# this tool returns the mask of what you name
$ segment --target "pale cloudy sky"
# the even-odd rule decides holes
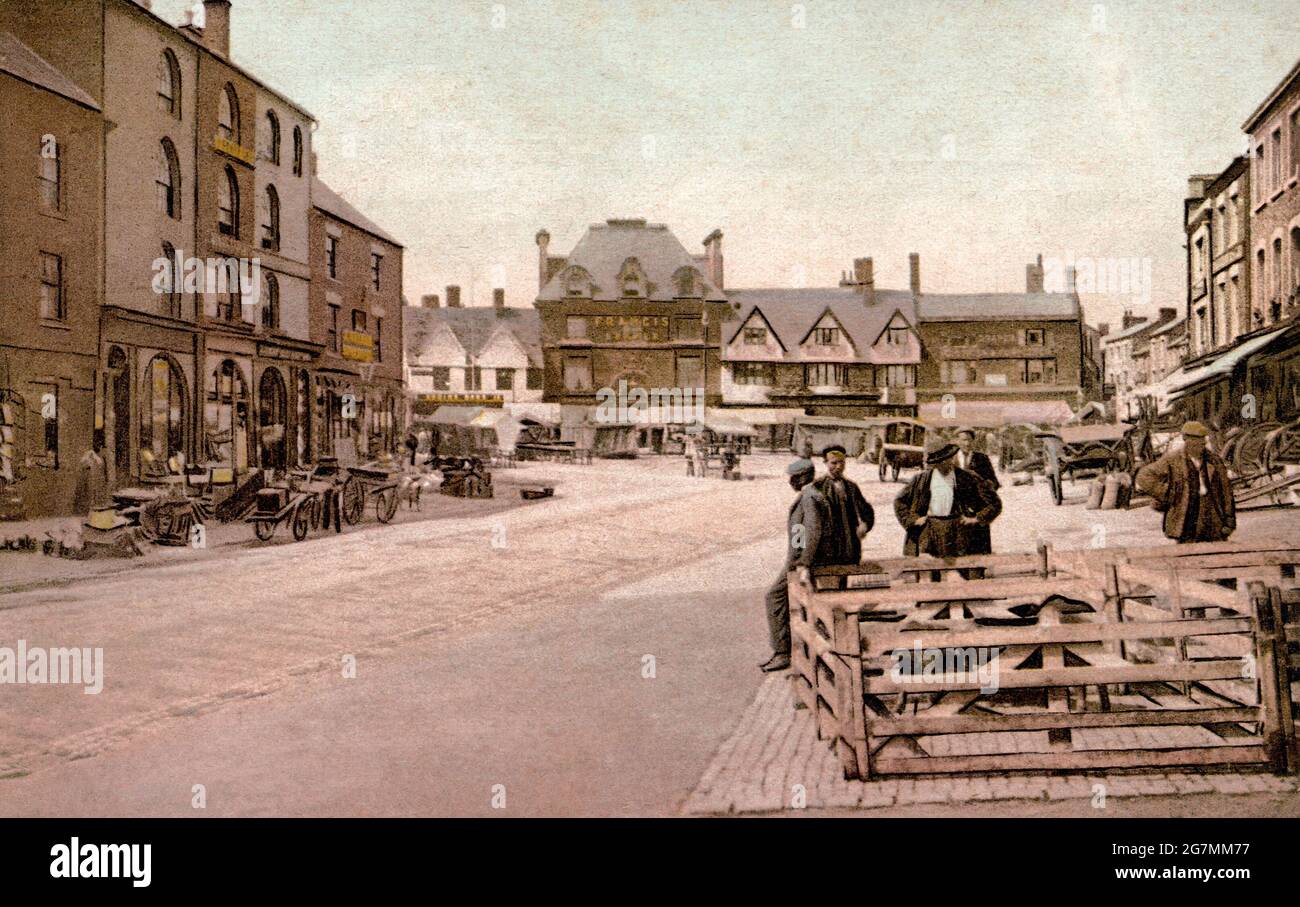
[[[854,256],[872,255],[880,286],[907,287],[907,253],[920,252],[923,290],[956,292],[1023,289],[1024,266],[1037,252],[1049,257],[1150,259],[1150,307],[1182,304],[1185,263],[1181,219],[1188,174],[1219,171],[1245,147],[1240,124],[1300,57],[1300,20],[1294,0],[1239,2],[1043,2],[703,0],[677,3],[623,0],[233,0],[232,42],[234,59],[314,113],[320,121],[315,142],[323,178],[406,244],[405,291],[410,300],[458,282],[467,301],[488,304],[492,285],[504,283],[511,305],[529,304],[537,292],[535,232],[550,229],[553,251],[568,251],[591,221],[638,216],[668,224],[691,252],[715,226],[724,230],[728,286],[833,285]],[[1115,319],[1126,300],[1084,297],[1092,321]],[[155,11],[178,23],[188,0],[155,0]]]

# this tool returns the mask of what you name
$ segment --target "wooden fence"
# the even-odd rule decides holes
[[[1280,543],[1222,544],[1133,548],[983,556],[946,561],[900,557],[860,568],[817,568],[811,588],[791,578],[792,655],[797,697],[815,716],[818,736],[834,745],[850,778],[971,772],[1133,769],[1185,766],[1249,767],[1287,773],[1297,766],[1290,680],[1300,669],[1300,593],[1296,579],[1300,550]]]

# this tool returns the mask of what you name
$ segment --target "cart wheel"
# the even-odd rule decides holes
[[[899,462],[895,461],[892,467],[892,482],[899,482],[899,475],[901,467]]]
[[[276,525],[273,521],[265,520],[259,520],[254,522],[255,535],[261,541],[268,541],[274,534]]]
[[[396,488],[379,493],[376,499],[376,515],[379,521],[386,524],[392,521],[397,509],[398,499]]]
[[[323,497],[317,496],[311,502],[311,518],[310,520],[311,528],[318,529],[324,528],[325,521]]]
[[[886,481],[887,473],[887,463],[882,453],[879,460],[879,467],[878,471],[879,475],[879,481],[883,483]]]
[[[349,477],[343,487],[342,496],[342,517],[351,526],[361,521],[364,513],[366,492],[361,482],[354,477]]]
[[[306,538],[311,524],[311,511],[309,503],[303,503],[298,506],[295,511],[292,520],[292,531],[295,541],[301,541]]]

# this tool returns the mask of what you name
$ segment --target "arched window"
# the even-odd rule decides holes
[[[274,111],[267,110],[265,118],[266,122],[265,130],[263,154],[265,158],[276,165],[280,164],[280,154],[281,136],[279,120]]]
[[[222,361],[213,372],[208,391],[204,417],[207,440],[205,455],[209,458],[228,464],[241,471],[247,467],[249,461],[248,434],[249,407],[248,392],[242,372],[233,360]]]
[[[140,413],[140,445],[142,450],[151,452],[155,460],[160,463],[185,450],[186,396],[183,374],[175,363],[167,356],[160,354],[152,359],[144,372]]]
[[[220,96],[219,103],[219,111],[218,132],[221,137],[236,144],[240,144],[240,118],[238,97],[233,86],[228,82]]]
[[[293,132],[293,173],[297,176],[301,176],[303,172],[303,139],[301,127],[295,125]]]
[[[180,219],[181,214],[180,203],[180,192],[181,180],[179,160],[174,146],[170,139],[164,138],[161,142],[158,155],[156,180],[159,211],[174,219]]]
[[[158,94],[160,109],[180,120],[182,114],[181,75],[179,65],[173,52],[168,48],[163,54],[159,62],[159,79]]]
[[[280,324],[280,298],[278,280],[274,275],[269,273],[265,275],[264,294],[262,309],[262,326],[270,330],[278,329]]]
[[[235,172],[232,166],[226,165],[224,173],[224,179],[220,180],[218,195],[219,221],[219,233],[239,238],[239,188]]]
[[[262,248],[269,250],[276,251],[280,248],[280,204],[277,191],[274,186],[266,186],[264,206],[263,233],[261,242]]]
[[[46,210],[55,211],[61,210],[62,191],[61,180],[61,169],[62,145],[53,135],[46,134],[41,137],[39,148],[39,186],[42,205]]]
[[[164,313],[177,318],[181,317],[181,288],[182,279],[177,267],[175,248],[169,242],[163,242],[162,247],[163,257],[166,263],[164,267],[164,282],[163,307]]]

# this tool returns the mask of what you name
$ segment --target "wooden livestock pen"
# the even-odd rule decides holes
[[[860,567],[814,568],[812,589],[790,577],[793,676],[799,702],[813,712],[818,736],[835,747],[847,778],[1014,771],[1089,771],[1186,767],[1293,771],[1296,763],[1290,677],[1300,665],[1292,649],[1300,639],[1299,549],[1283,543],[1246,545],[1217,543],[1157,547],[981,556],[955,559],[899,558]]]

